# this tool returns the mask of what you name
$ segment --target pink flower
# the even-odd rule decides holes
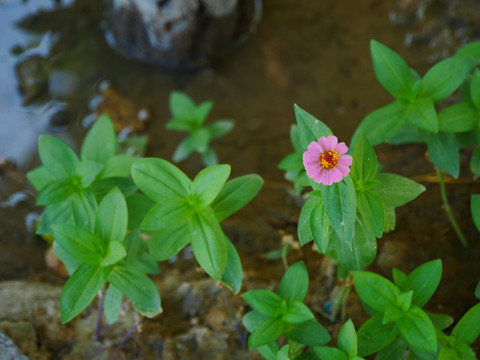
[[[322,137],[316,141],[312,141],[308,147],[308,151],[304,152],[303,157],[303,163],[305,167],[307,175],[316,182],[326,185],[331,185],[340,181],[349,174],[350,170],[349,166],[352,164],[352,158],[350,155],[346,155],[348,148],[344,142],[338,143],[337,137],[333,136],[329,136],[327,137]]]

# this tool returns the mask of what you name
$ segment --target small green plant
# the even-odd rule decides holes
[[[161,312],[160,296],[154,282],[145,274],[160,274],[160,268],[157,262],[169,259],[190,244],[198,261],[208,274],[238,293],[242,283],[242,269],[239,256],[231,241],[224,234],[219,223],[240,209],[256,196],[263,184],[262,178],[255,174],[242,176],[227,182],[230,172],[230,165],[215,165],[202,170],[192,181],[177,167],[165,160],[156,158],[135,159],[132,155],[116,154],[117,142],[112,121],[107,115],[102,115],[86,135],[79,158],[67,144],[51,136],[42,136],[39,140],[39,151],[42,165],[28,174],[29,179],[38,191],[37,204],[46,206],[37,233],[42,235],[53,234],[53,249],[71,275],[63,288],[60,305],[62,323],[70,321],[83,311],[100,292],[98,307],[111,325],[118,319],[124,297],[128,298],[137,312],[150,318]],[[100,340],[100,326],[96,337]]]
[[[314,347],[326,344],[331,339],[325,328],[316,321],[314,315],[304,303],[308,288],[308,275],[304,262],[298,262],[290,267],[283,276],[279,286],[278,294],[271,291],[262,289],[249,291],[242,294],[243,299],[254,309],[243,317],[243,323],[250,333],[248,344],[250,349],[257,349],[266,360],[285,359],[292,359],[302,354],[306,346]],[[283,336],[288,339],[288,344],[280,349],[274,341]]]
[[[204,122],[208,117],[214,102],[208,101],[196,106],[192,99],[184,93],[180,92],[173,92],[170,96],[170,111],[174,117],[166,124],[167,129],[179,131],[187,131],[189,134],[177,147],[173,155],[173,162],[179,162],[189,157],[192,153],[197,152],[202,156],[202,160],[205,166],[215,165],[218,164],[217,154],[210,145],[211,141],[224,135],[231,131],[235,123],[231,120],[219,120],[204,126]]]

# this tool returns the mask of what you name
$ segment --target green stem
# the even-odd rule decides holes
[[[444,205],[445,211],[450,222],[452,227],[454,230],[463,246],[466,248],[468,247],[468,243],[456,221],[453,215],[451,207],[447,196],[446,189],[442,173],[438,167],[435,167],[437,176],[439,180],[440,189],[442,200]]]

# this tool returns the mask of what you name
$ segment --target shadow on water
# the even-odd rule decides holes
[[[393,48],[422,74],[438,53],[430,43],[445,40],[450,50],[462,42],[452,35],[453,43],[437,36],[439,32],[429,28],[453,29],[452,14],[445,11],[445,5],[432,5],[433,19],[412,25],[405,19],[391,16],[393,10],[398,11],[393,2],[374,0],[342,2],[334,0],[314,1],[264,0],[263,17],[256,32],[242,47],[214,66],[194,72],[172,71],[125,59],[110,48],[104,39],[101,2],[97,0],[59,1],[36,0],[22,1],[0,1],[0,156],[12,160],[23,172],[38,164],[36,141],[39,134],[54,133],[77,149],[92,116],[108,96],[110,109],[119,117],[136,119],[146,109],[149,121],[141,126],[149,138],[148,155],[169,159],[183,135],[165,130],[165,124],[169,120],[168,97],[172,90],[184,90],[197,102],[213,100],[215,104],[210,119],[230,118],[235,120],[235,129],[225,137],[213,143],[221,163],[232,164],[232,176],[258,172],[266,181],[264,188],[255,201],[237,215],[225,221],[225,230],[239,250],[245,270],[244,290],[264,286],[273,289],[283,273],[281,264],[266,261],[262,254],[279,247],[283,233],[295,235],[299,206],[277,166],[282,157],[291,151],[289,136],[290,124],[294,123],[293,104],[296,103],[326,123],[341,141],[348,142],[355,128],[367,113],[390,102],[390,97],[376,81],[369,53],[369,40],[373,38]],[[379,241],[379,257],[374,267],[383,274],[389,276],[392,265],[408,271],[423,262],[438,257],[444,258],[444,284],[432,306],[433,310],[447,309],[457,317],[473,304],[473,289],[480,276],[478,244],[473,241],[470,254],[460,249],[443,213],[436,184],[427,184],[427,193],[399,212],[397,229]],[[31,201],[18,208],[0,208],[2,247],[17,256],[2,255],[1,279],[44,277],[53,282],[43,264],[43,244],[25,232],[24,216],[36,209]],[[423,148],[416,146],[395,147],[381,146],[377,152],[387,171],[412,177],[433,171],[425,161]],[[452,197],[469,239],[479,240],[466,206],[470,193],[475,191],[472,185],[461,189],[451,186]],[[290,261],[302,257],[306,260],[312,283],[324,281],[325,275],[315,271],[323,266],[319,255],[307,248],[293,254]],[[194,261],[187,259],[166,267],[166,272],[184,269],[187,280],[203,277],[193,271]],[[202,168],[200,158],[193,157],[178,165],[191,176]],[[1,202],[23,188],[3,180]],[[329,296],[311,288],[310,302],[320,304]],[[408,32],[411,47],[403,45]],[[392,18],[404,27],[391,26]],[[463,296],[452,300],[452,292]]]

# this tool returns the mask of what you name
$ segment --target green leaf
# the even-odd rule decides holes
[[[412,348],[428,352],[437,352],[437,337],[432,323],[424,311],[414,305],[401,318],[396,321],[396,325],[404,339]]]
[[[304,168],[303,162],[301,154],[297,153],[291,153],[282,159],[278,165],[278,168],[285,171],[294,171],[303,170]]]
[[[115,266],[108,277],[108,281],[121,291],[124,295],[130,299],[138,310],[141,310],[142,314],[148,317],[152,317],[158,314],[161,310],[160,298],[157,287],[155,285],[152,280],[129,264],[123,262],[123,264]]]
[[[253,309],[255,311],[261,314],[269,317],[273,317],[279,315],[279,311],[282,304],[283,300],[279,295],[268,290],[261,289],[244,292],[241,296]]]
[[[40,225],[36,230],[36,234],[40,235],[52,233],[50,228],[52,224],[74,224],[74,221],[72,211],[72,198],[68,198],[68,199],[60,203],[55,204],[47,206],[42,215],[42,219]]]
[[[440,314],[428,313],[427,311],[427,314],[432,322],[435,328],[439,330],[443,330],[447,328],[453,323],[454,319],[448,315]]]
[[[224,273],[222,277],[222,283],[228,287],[236,294],[240,291],[242,283],[243,277],[241,262],[239,255],[235,247],[230,240],[226,238],[227,241],[228,253],[227,261]]]
[[[71,256],[86,263],[93,265],[97,265],[102,261],[103,257],[102,240],[94,234],[78,226],[66,224],[53,224],[51,227],[55,240],[60,247]]]
[[[398,101],[396,101],[387,105],[372,112],[365,117],[357,128],[354,134],[350,145],[353,146],[360,134],[364,135],[370,142],[373,146],[389,140],[399,133],[407,124],[405,114],[406,116],[406,109],[404,105]]]
[[[216,153],[213,148],[209,147],[201,154],[202,161],[204,165],[208,167],[209,166],[217,165],[218,163],[218,157]]]
[[[412,304],[412,298],[414,293],[412,289],[408,291],[402,293],[397,297],[396,304],[403,312],[407,312],[410,308]]]
[[[293,301],[299,301],[303,302],[306,296],[309,282],[307,270],[305,265],[303,261],[299,261],[293,265],[286,271],[281,280],[279,287],[278,294],[289,303]]]
[[[132,177],[139,189],[149,197],[158,202],[167,198],[176,196],[187,197],[191,186],[191,180],[181,171],[177,167],[165,160],[156,158],[144,158],[136,160],[132,166]]]
[[[201,125],[204,123],[208,116],[213,106],[213,102],[211,101],[206,101],[197,106],[195,110],[196,115],[195,117],[197,121],[198,124]]]
[[[278,347],[273,341],[272,343],[258,347],[256,349],[265,360],[277,360],[278,351]]]
[[[473,151],[473,153],[470,162],[470,168],[471,172],[475,175],[479,175],[480,173],[480,146],[476,146]]]
[[[372,190],[379,194],[384,204],[385,208],[393,207],[397,207],[409,202],[425,191],[425,187],[407,178],[394,174],[386,173],[377,174],[376,178],[380,183]]]
[[[216,280],[221,280],[225,269],[228,256],[228,248],[226,239],[218,223],[212,210],[208,206],[200,213],[196,213],[188,223],[190,241],[193,252],[199,264],[210,276]]]
[[[319,197],[315,196],[309,196],[303,205],[299,215],[298,226],[298,236],[301,247],[313,240],[313,235],[311,229],[310,222],[315,208],[320,205],[321,205],[323,209],[323,202]]]
[[[302,155],[304,151],[305,151],[300,138],[300,135],[297,124],[292,124],[290,128],[290,136],[291,142],[296,153],[301,153]]]
[[[241,176],[227,182],[215,199],[210,205],[214,212],[216,217],[219,222],[232,215],[248,203],[257,195],[264,183],[262,178],[255,174]]]
[[[322,137],[326,137],[332,134],[331,130],[322,122],[295,104],[294,109],[300,137],[302,148],[306,151],[307,147],[312,141],[316,141]]]
[[[127,205],[124,197],[118,188],[113,188],[103,199],[100,204],[96,215],[95,228],[95,232],[103,241],[106,246],[112,242],[123,242],[127,230],[128,218]]]
[[[198,173],[193,182],[192,189],[190,194],[195,196],[195,205],[201,209],[207,206],[215,199],[222,189],[230,174],[231,169],[230,165],[216,165],[204,169]]]
[[[136,229],[141,227],[141,224],[145,216],[155,204],[155,202],[143,194],[139,193],[136,193],[126,198],[127,207],[128,213],[128,225],[127,227],[131,230]]]
[[[436,64],[428,71],[420,82],[418,97],[430,97],[435,102],[445,98],[452,94],[463,82],[474,67],[478,64],[478,60],[466,57],[460,57],[456,56],[442,60]]]
[[[474,72],[471,78],[470,87],[470,92],[471,100],[476,108],[480,110],[480,73],[477,67]]]
[[[269,319],[252,333],[249,337],[248,341],[248,345],[250,350],[257,348],[261,346],[269,344],[273,342],[284,333],[285,329],[285,324],[279,319]]]
[[[377,238],[381,237],[383,233],[384,223],[384,209],[383,202],[380,196],[376,193],[372,191],[366,191],[364,192],[357,192],[357,205],[358,209],[363,221],[367,227],[369,231],[373,233]]]
[[[69,178],[74,173],[79,161],[77,156],[69,146],[62,141],[54,137],[46,135],[40,135],[38,143],[38,149],[40,158],[44,166],[53,177],[58,180]]]
[[[355,223],[356,211],[356,198],[354,185],[349,175],[340,182],[330,185],[332,186],[320,185],[322,197],[328,217],[329,221],[337,236],[349,246],[351,246],[352,242]]]
[[[378,163],[376,154],[374,150],[367,137],[361,134],[356,141],[354,150],[352,155],[353,159],[353,163],[351,169],[351,173],[352,179],[359,189],[363,189],[363,184],[368,180],[373,180],[377,172]]]
[[[415,103],[410,104],[407,109],[406,114],[406,120],[416,127],[430,132],[437,133],[438,131],[438,120],[437,115],[433,101],[431,98],[418,98]]]
[[[479,111],[469,103],[461,102],[445,108],[438,114],[438,121],[439,131],[451,133],[457,133],[470,131],[476,128],[478,120],[480,116]]]
[[[442,270],[442,263],[440,259],[438,259],[426,263],[418,267],[409,274],[407,278],[403,283],[401,287],[402,291],[413,290],[414,294],[411,302],[419,307],[423,307],[426,304],[433,294],[438,286],[441,278]]]
[[[194,131],[190,134],[190,138],[189,142],[191,147],[201,154],[207,151],[209,142],[210,140],[210,135],[207,129],[205,128],[201,128],[199,129]]]
[[[235,124],[233,120],[218,120],[206,126],[206,130],[208,131],[209,135],[209,139],[212,140],[220,137],[230,132],[233,128]]]
[[[288,339],[303,344],[310,346],[320,346],[325,344],[330,341],[330,336],[327,330],[320,324],[313,319],[303,323],[287,328],[285,335]]]
[[[392,283],[388,280],[377,274],[364,271],[356,271],[353,273],[355,289],[362,300],[364,302],[379,312],[383,312],[388,306],[395,305],[397,296],[400,294],[400,290]]]
[[[471,211],[473,220],[476,227],[479,232],[480,230],[480,194],[473,194],[471,198]]]
[[[174,197],[165,199],[157,203],[146,215],[141,227],[145,230],[158,230],[178,227],[182,225],[186,225],[187,221],[194,215],[195,209],[190,205],[186,199],[177,197]]]
[[[246,329],[251,333],[254,331],[263,324],[269,319],[269,317],[260,313],[256,311],[251,311],[246,314],[242,317],[242,322]]]
[[[287,311],[283,314],[281,320],[289,324],[300,324],[310,320],[314,319],[315,317],[308,307],[302,302],[297,300],[295,300],[287,304]]]
[[[182,120],[186,123],[190,121],[195,119],[197,114],[196,111],[196,106],[192,99],[186,94],[178,91],[175,91],[171,93],[169,101],[170,110],[174,118],[178,118]],[[177,128],[173,127],[169,124],[167,124],[167,128],[175,130],[188,130],[183,128]]]
[[[413,92],[414,79],[409,67],[403,59],[399,55],[389,48],[382,44],[374,40],[371,40],[370,47],[374,69],[376,76],[379,81],[390,94],[396,98],[407,99],[411,97]]]
[[[107,249],[106,254],[102,261],[100,265],[104,267],[113,265],[119,262],[126,257],[127,254],[125,249],[121,243],[117,242],[110,242]]]
[[[96,121],[91,128],[84,139],[80,154],[82,160],[88,160],[103,164],[106,164],[107,160],[114,156],[116,152],[116,139],[115,130],[111,118],[106,114],[102,114]]]
[[[82,160],[76,168],[74,176],[78,176],[79,184],[80,188],[85,188],[89,187],[98,175],[104,168],[103,164],[94,161]]]
[[[392,207],[384,207],[384,232],[388,232],[394,229],[395,227],[396,222],[396,218],[395,209]]]
[[[361,220],[357,218],[355,225],[354,234],[355,238],[351,245],[351,247],[343,241],[339,239],[332,233],[331,241],[338,263],[344,268],[348,270],[362,270],[372,263],[375,258],[377,250],[377,244],[374,235],[366,227]]]
[[[125,197],[129,197],[135,193],[138,190],[135,184],[131,178],[123,177],[112,177],[108,178],[102,178],[96,181],[92,184],[90,188],[93,192],[97,200],[99,201],[111,190],[116,187],[122,192]]]
[[[377,353],[375,360],[401,360],[406,352],[408,347],[405,341],[400,337],[399,337]]]
[[[88,189],[83,190],[72,195],[72,211],[74,222],[77,225],[85,229],[93,231],[96,211],[97,209],[97,203],[94,195],[92,191]]]
[[[398,335],[398,331],[393,322],[386,324],[382,324],[383,314],[380,313],[375,315],[365,322],[358,331],[357,335],[358,343],[358,356],[366,356],[374,353],[384,348],[394,341]]]
[[[142,251],[135,257],[135,261],[132,264],[133,266],[142,272],[149,274],[157,275],[161,273],[161,270],[159,265],[152,255],[146,252]]]
[[[348,360],[347,354],[346,356],[345,353],[340,350],[336,348],[325,346],[319,346],[321,347],[317,347],[313,348],[313,352],[322,360]]]
[[[63,324],[68,322],[74,318],[88,306],[94,298],[106,280],[112,268],[107,268],[86,264],[82,264],[67,281],[63,288],[60,301],[61,320]]]
[[[129,154],[120,154],[112,157],[108,159],[105,165],[104,171],[100,174],[100,178],[123,177],[127,177],[130,175],[131,167],[135,159],[135,157]]]
[[[462,341],[470,345],[476,340],[480,333],[480,303],[471,308],[467,312],[460,320],[457,324],[452,331],[451,335],[457,338],[457,340]]]
[[[382,323],[384,324],[388,324],[388,323],[397,321],[399,319],[404,316],[404,312],[398,307],[393,305],[387,307],[383,315],[383,319]]]
[[[73,274],[80,266],[80,265],[84,264],[83,262],[73,257],[66,252],[59,246],[57,242],[53,242],[52,247],[53,250],[58,259],[64,264],[67,271],[69,275]]]
[[[189,157],[195,150],[195,149],[193,141],[193,138],[190,134],[189,136],[180,142],[176,148],[172,157],[173,162],[177,163]]]
[[[451,133],[440,132],[436,134],[430,134],[427,141],[429,157],[435,165],[455,178],[458,178],[460,169],[459,150],[458,143],[455,135]]]
[[[407,123],[395,136],[388,140],[388,144],[398,145],[412,143],[425,143],[425,131],[422,130],[411,124]]]
[[[313,237],[315,244],[320,252],[320,253],[325,254],[327,253],[330,242],[330,224],[326,210],[322,200],[315,196],[310,196],[318,198],[317,206],[314,207],[311,213],[309,221],[311,233]]]
[[[45,186],[51,182],[52,182],[56,180],[54,176],[43,166],[40,166],[28,172],[26,175],[27,178],[37,191],[38,192],[39,191]]]
[[[350,360],[357,355],[357,335],[353,323],[350,318],[342,327],[339,333],[338,338],[338,348],[344,352]]]
[[[104,298],[103,307],[105,316],[108,324],[112,324],[117,321],[121,310],[122,300],[123,295],[120,290],[118,290],[114,285],[110,284],[107,290]]]
[[[392,268],[392,273],[395,285],[397,285],[398,288],[402,290],[402,289],[405,290],[405,289],[404,285],[407,279],[407,275],[402,271],[396,268]]]
[[[77,189],[72,183],[70,179],[65,179],[51,182],[42,188],[37,195],[36,205],[50,205],[59,203],[65,200],[71,196]]]
[[[183,225],[175,228],[169,228],[161,230],[153,234],[151,238],[148,243],[149,248],[151,253],[157,261],[164,261],[169,259],[178,254],[189,242],[188,227]]]
[[[456,56],[471,57],[480,59],[480,41],[475,41],[465,45],[459,50],[457,52],[455,55]]]

